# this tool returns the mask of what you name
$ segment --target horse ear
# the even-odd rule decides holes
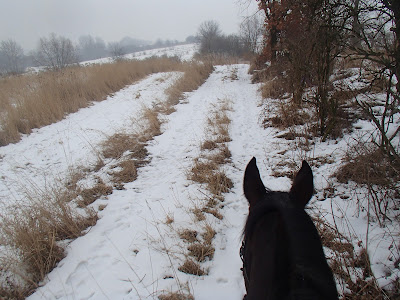
[[[253,157],[247,166],[245,171],[243,187],[245,196],[249,202],[250,207],[254,205],[266,194],[266,190],[260,177],[259,171],[256,163],[256,159],[257,158]]]
[[[296,201],[304,207],[308,203],[311,198],[314,191],[313,180],[313,174],[311,169],[307,162],[303,160],[302,165],[294,180],[290,191],[295,197]]]

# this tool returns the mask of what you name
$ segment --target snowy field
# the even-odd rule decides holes
[[[252,84],[247,64],[227,66],[217,66],[209,78],[198,90],[187,94],[171,115],[166,116],[161,135],[154,138],[147,147],[150,163],[139,169],[137,181],[126,184],[124,190],[116,190],[92,204],[95,209],[100,202],[108,205],[99,214],[100,220],[82,236],[67,244],[67,255],[47,277],[44,283],[29,299],[156,299],[162,293],[180,290],[184,287],[197,299],[242,299],[245,292],[239,255],[241,236],[248,208],[242,189],[242,178],[247,162],[255,155],[265,185],[272,190],[288,190],[292,182],[286,177],[277,177],[272,174],[283,159],[291,158],[299,167],[303,158],[314,160],[329,157],[328,163],[313,166],[316,194],[313,198],[311,214],[324,214],[333,223],[333,218],[328,216],[333,212],[340,228],[351,226],[354,239],[366,243],[366,236],[374,237],[369,241],[369,251],[373,272],[382,286],[400,274],[390,263],[392,239],[387,238],[387,230],[373,223],[368,227],[365,213],[357,213],[351,191],[341,190],[341,195],[325,199],[324,190],[330,185],[330,176],[339,166],[349,143],[364,132],[371,130],[370,123],[359,121],[356,131],[338,141],[319,142],[307,153],[301,152],[287,140],[276,137],[283,133],[275,128],[264,128],[261,116],[267,109],[263,103],[257,84]],[[36,130],[18,143],[0,148],[0,201],[3,206],[8,207],[24,200],[24,191],[32,186],[43,190],[54,181],[65,177],[76,166],[90,166],[96,163],[97,155],[96,150],[106,137],[122,130],[133,132],[139,129],[134,127],[143,107],[149,107],[155,102],[166,101],[165,90],[180,77],[181,73],[158,73],[123,89],[103,101],[70,115],[60,122]],[[189,275],[178,271],[185,244],[176,234],[179,230],[193,226],[190,211],[203,196],[200,185],[187,180],[187,173],[200,151],[200,146],[209,134],[207,123],[212,111],[222,102],[228,100],[232,109],[228,113],[231,123],[228,131],[232,140],[228,145],[233,157],[223,168],[235,185],[225,196],[222,221],[209,214],[203,224],[211,224],[217,233],[213,241],[215,252],[213,259],[202,263],[208,274],[204,276]],[[184,59],[194,46],[182,46],[179,56]],[[166,216],[173,216],[173,225],[165,224]],[[149,50],[134,58],[154,55]],[[238,78],[231,78],[234,72]]]
[[[133,59],[142,60],[147,59],[151,57],[159,57],[163,56],[172,57],[176,57],[183,61],[191,61],[195,53],[198,52],[199,44],[185,44],[176,46],[161,48],[137,52],[124,55],[123,58],[126,59]],[[97,64],[110,63],[114,61],[113,57],[108,57],[82,62],[81,61],[80,65],[84,66],[92,64]]]

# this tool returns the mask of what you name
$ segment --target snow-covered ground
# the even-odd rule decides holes
[[[251,83],[251,76],[247,73],[248,65],[218,66],[208,79],[198,90],[187,94],[185,100],[176,106],[176,111],[167,117],[162,129],[163,133],[152,140],[147,147],[150,163],[139,169],[137,181],[126,184],[124,190],[116,190],[110,195],[97,200],[107,204],[106,208],[99,212],[100,220],[87,233],[68,244],[67,255],[47,277],[44,283],[29,299],[155,299],[164,292],[175,291],[186,285],[196,299],[242,299],[245,292],[239,255],[242,231],[248,207],[242,191],[242,181],[244,169],[248,161],[255,155],[265,185],[272,190],[289,190],[291,183],[287,177],[274,177],[273,172],[283,159],[290,156],[299,167],[303,158],[330,157],[330,162],[313,167],[317,193],[313,204],[321,211],[345,214],[354,229],[354,233],[361,241],[365,241],[366,229],[381,236],[386,233],[376,225],[367,226],[362,214],[356,215],[350,198],[336,196],[320,203],[323,191],[329,184],[329,177],[339,165],[351,136],[337,142],[331,141],[316,144],[314,148],[306,153],[296,151],[291,142],[277,137],[281,132],[274,128],[263,128],[261,116],[264,109],[257,85]],[[87,165],[96,163],[97,154],[95,150],[105,137],[124,129],[128,131],[135,130],[134,125],[142,106],[149,106],[155,101],[165,101],[164,90],[179,77],[180,73],[160,73],[151,76],[111,96],[106,100],[72,114],[62,121],[42,128],[23,138],[19,143],[0,148],[0,199],[7,206],[22,198],[21,187],[27,182],[43,187],[54,179],[63,178],[70,168],[80,165]],[[190,209],[204,196],[198,185],[187,179],[187,174],[200,152],[200,145],[208,135],[207,120],[219,103],[226,100],[230,101],[232,109],[228,114],[232,122],[229,130],[232,141],[228,143],[233,159],[224,167],[235,186],[225,196],[224,208],[220,211],[224,218],[220,220],[209,214],[203,224],[211,224],[217,233],[213,241],[215,252],[214,259],[201,264],[209,271],[207,276],[188,275],[178,271],[185,249],[185,242],[179,239],[177,232],[193,225]],[[376,239],[369,248],[374,271],[382,281],[386,280],[390,240]],[[359,131],[370,130],[367,123],[359,123]],[[400,275],[398,270],[391,269],[391,279]],[[173,224],[164,224],[167,216],[173,216]],[[237,74],[237,79],[233,78],[232,73]]]
[[[183,61],[191,61],[199,48],[199,44],[183,44],[185,45],[180,45],[162,48],[154,49],[127,54],[122,57],[125,59],[131,59],[142,60],[147,59],[151,57],[159,57],[163,56],[172,57],[176,57]],[[80,65],[84,66],[92,64],[97,64],[110,63],[115,60],[111,57],[102,58],[83,62],[80,63]]]

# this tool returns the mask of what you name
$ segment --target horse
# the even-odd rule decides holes
[[[290,192],[273,191],[266,189],[261,179],[254,156],[246,167],[243,184],[244,193],[249,203],[249,212],[243,233],[243,241],[240,253],[243,263],[242,270],[247,294],[243,299],[249,300],[258,299],[278,300],[285,299],[324,299],[328,300],[338,299],[338,294],[332,272],[326,260],[319,235],[316,228],[308,214],[304,210],[314,191],[312,170],[306,161],[302,161],[302,166],[295,177]]]

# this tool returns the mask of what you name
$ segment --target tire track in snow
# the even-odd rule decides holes
[[[43,190],[52,187],[52,181],[64,178],[70,169],[77,166],[87,167],[96,163],[98,156],[97,148],[103,139],[124,128],[128,131],[132,131],[132,118],[137,117],[144,105],[148,106],[157,99],[162,101],[166,99],[164,91],[181,76],[176,72],[154,74],[117,92],[101,102],[94,102],[91,106],[81,109],[77,112],[69,115],[63,120],[36,130],[28,136],[26,136],[18,143],[0,147],[0,204],[6,206],[24,198],[25,189]]]
[[[261,108],[256,106],[260,98],[257,91],[258,86],[250,84],[250,77],[247,73],[248,65],[219,66],[198,90],[188,95],[187,102],[177,105],[177,111],[167,117],[168,121],[163,126],[163,134],[154,138],[147,148],[150,154],[151,162],[139,170],[137,181],[125,185],[126,190],[114,192],[109,198],[107,208],[100,213],[100,221],[85,235],[72,242],[67,249],[68,255],[48,276],[48,282],[28,299],[156,299],[161,292],[180,289],[179,285],[187,282],[196,299],[242,299],[244,290],[239,253],[241,234],[248,208],[242,192],[242,179],[245,166],[252,156],[264,157],[271,147],[267,141],[272,132],[263,129],[258,122]],[[232,164],[227,167],[227,174],[235,184],[231,193],[227,194],[223,211],[224,219],[215,223],[217,234],[214,242],[216,250],[213,260],[207,263],[209,268],[209,275],[200,277],[185,274],[178,271],[181,242],[171,228],[164,224],[167,214],[172,215],[178,227],[183,227],[192,222],[190,210],[197,197],[201,197],[196,185],[186,179],[186,173],[192,165],[193,159],[199,155],[201,143],[206,135],[208,112],[221,99],[228,99],[232,101],[233,111],[229,114],[232,121],[230,132],[232,140],[228,145],[232,155]],[[229,77],[236,68],[238,73],[238,80],[230,80]],[[261,172],[267,168],[267,162],[260,163]]]

